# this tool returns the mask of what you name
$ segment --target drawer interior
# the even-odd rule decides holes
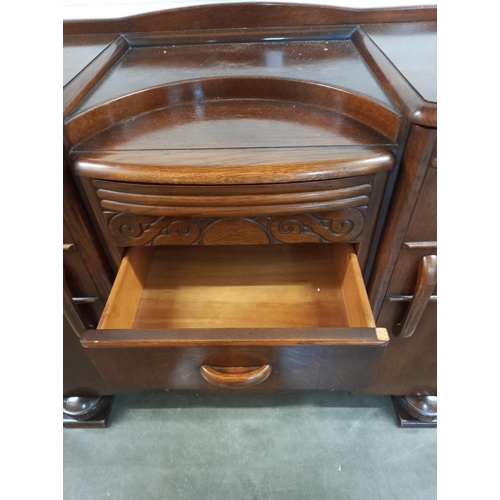
[[[127,250],[108,301],[97,330],[221,329],[276,328],[374,328],[375,324],[355,252],[351,244],[284,244],[270,245],[148,247],[132,247]]]

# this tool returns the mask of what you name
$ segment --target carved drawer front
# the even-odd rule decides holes
[[[257,385],[267,390],[280,389],[361,388],[368,387],[388,338],[385,329],[376,328],[356,256],[351,244],[300,245],[284,245],[157,247],[133,247],[128,249],[97,329],[84,333],[82,342],[111,386],[117,391],[144,388],[200,389],[212,387],[239,388]]]
[[[145,245],[212,245],[327,242],[359,242],[362,234],[369,209],[377,210],[379,199],[371,204],[374,176],[368,175],[326,181],[253,186],[172,186],[128,183],[98,180],[83,181],[103,230],[109,234],[116,245],[123,247]]]

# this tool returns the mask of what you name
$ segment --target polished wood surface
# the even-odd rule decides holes
[[[380,361],[370,389],[370,393],[392,395],[418,394],[423,392],[437,396],[437,303],[428,304],[412,336],[408,338],[400,338],[392,334],[392,326],[403,318],[408,307],[408,303],[385,301],[377,320],[378,325],[388,325],[389,341],[384,353]]]
[[[153,254],[153,249],[149,248],[145,248],[140,252],[128,252],[123,259],[119,272],[116,278],[110,295],[97,328],[132,328],[136,314],[136,310],[143,294],[146,278],[150,265]]]
[[[275,183],[275,190],[280,183],[324,180],[383,172],[394,167],[394,157],[388,149],[367,147],[353,147],[325,148],[315,148],[280,148],[276,151],[265,149],[171,151],[165,150],[160,153],[152,151],[85,153],[78,154],[75,161],[75,169],[78,175],[85,177],[136,183],[207,185],[264,184]]]
[[[143,245],[215,245],[279,243],[334,242],[356,242],[362,268],[364,267],[384,193],[386,178],[383,172],[374,176],[363,175],[322,182],[305,182],[246,185],[169,185],[107,182],[82,178],[80,180],[98,224],[118,267],[121,259],[119,247]],[[366,161],[367,169],[378,168],[376,158]]]
[[[109,34],[93,35],[87,34],[85,35],[65,35],[63,38],[63,86],[67,84],[74,78],[114,40],[117,38],[117,35]]]
[[[363,25],[363,28],[370,37],[426,101],[437,102],[437,21],[428,21],[415,23],[392,23]]]
[[[430,245],[437,245],[437,218],[436,214],[437,200],[437,170],[434,168],[429,168],[426,174],[421,188],[422,196],[419,197],[415,206],[414,212],[409,222],[407,231],[405,237],[405,241],[409,244],[419,241],[428,241]]]
[[[272,369],[271,365],[264,365],[258,368],[234,367],[213,367],[205,364],[200,366],[200,372],[203,378],[214,385],[225,387],[248,387],[260,384],[266,380],[271,373]]]
[[[403,245],[405,248],[414,249],[428,248],[432,249],[437,247],[437,242],[435,241],[412,241],[408,242],[404,242]]]
[[[95,396],[103,394],[112,394],[111,389],[105,381],[92,361],[88,351],[84,348],[80,342],[79,333],[81,333],[80,327],[76,325],[79,330],[75,330],[75,323],[71,324],[67,318],[63,316],[63,396]],[[66,304],[65,311],[73,306]]]
[[[408,413],[408,412],[400,403],[406,396],[400,396],[398,397],[392,397],[394,407],[396,414],[399,427],[404,428],[437,428],[437,417],[431,421],[427,421],[419,420]]]
[[[86,326],[84,321],[82,317],[78,312],[75,307],[74,303],[72,299],[72,294],[70,289],[65,275],[63,275],[63,305],[64,317],[65,321],[72,330],[78,337],[86,330]]]
[[[338,268],[338,274],[341,285],[343,297],[350,326],[356,327],[367,326],[376,327],[370,304],[367,297],[361,271],[357,257],[351,246],[338,244],[334,246]]]
[[[358,51],[350,40],[342,39],[338,40],[330,39],[332,35],[327,33],[324,40],[293,40],[282,42],[278,40],[247,43],[237,43],[178,45],[174,42],[168,45],[162,45],[155,47],[137,47],[129,49],[116,66],[111,71],[105,80],[100,83],[79,106],[76,113],[84,112],[120,97],[149,88],[174,84],[176,82],[219,78],[223,76],[227,78],[251,79],[256,77],[307,82],[352,90],[357,93],[365,95],[393,109],[393,103],[384,92],[376,78],[371,74]],[[263,36],[263,40],[277,36]]]
[[[391,201],[391,208],[385,224],[385,229],[378,250],[368,288],[371,305],[376,317],[382,306],[401,247],[404,241],[408,226],[432,157],[436,141],[436,130],[413,125],[410,134],[403,158],[401,169],[395,189],[394,195]]]
[[[381,83],[384,89],[406,118],[411,122],[418,125],[430,127],[437,127],[437,104],[433,102],[429,102],[424,99],[393,63],[367,34],[361,27],[352,34],[352,39],[360,53],[364,58]]]
[[[102,306],[105,302],[111,289],[112,279],[112,272],[107,261],[105,250],[101,244],[91,218],[86,211],[84,203],[79,194],[70,173],[68,164],[64,160],[63,181],[63,244],[71,245],[72,251],[63,251],[63,262],[69,286],[73,292],[73,296],[99,296],[102,300],[101,309],[94,312],[101,314]]]
[[[112,98],[85,110],[77,110],[66,121],[67,131],[73,143],[78,144],[104,131],[100,141],[81,146],[84,150],[101,149],[158,149],[160,140],[162,149],[180,149],[235,146],[242,140],[241,147],[291,146],[286,136],[291,133],[295,136],[306,133],[306,143],[299,141],[297,145],[346,145],[369,143],[384,144],[396,136],[399,124],[397,111],[360,93],[340,87],[293,79],[261,76],[224,76],[201,78],[195,74],[185,81],[153,85]],[[357,138],[361,124],[379,131],[383,136],[374,136],[373,131],[365,130],[366,138]],[[228,123],[237,129],[229,132],[237,136],[232,141],[223,136],[228,130]],[[258,125],[264,129],[262,134],[247,130],[245,126]],[[106,135],[106,129],[127,120],[131,123],[116,125],[117,129]],[[311,144],[311,130],[322,134]],[[339,124],[338,115],[352,119]],[[266,136],[273,124],[276,128],[270,138]],[[331,126],[336,123],[339,132],[331,132]],[[214,125],[221,126],[220,133],[215,129]],[[357,130],[352,120],[359,122]]]
[[[124,211],[129,211],[133,213],[144,210],[144,214],[161,215],[196,215],[187,213],[189,207],[198,207],[200,211],[198,215],[235,215],[225,213],[223,209],[241,207],[241,212],[250,215],[260,215],[254,212],[255,206],[264,207],[257,209],[277,213],[269,207],[275,208],[280,205],[295,205],[303,203],[334,201],[342,200],[347,208],[347,200],[354,199],[360,197],[360,205],[367,204],[369,195],[371,191],[371,179],[366,183],[352,177],[338,181],[322,182],[293,183],[290,190],[288,185],[281,187],[274,186],[274,192],[269,189],[261,194],[257,194],[261,186],[247,186],[236,195],[237,188],[231,185],[228,190],[221,189],[203,190],[196,189],[196,194],[186,186],[182,186],[178,189],[170,185],[166,186],[144,185],[94,181],[101,204],[104,209],[111,209],[119,207]],[[220,213],[209,213],[215,208],[219,208]],[[179,206],[179,213],[169,212]],[[264,185],[265,189],[272,185]]]
[[[141,107],[136,110],[137,115],[126,117],[133,121],[121,121],[113,124],[89,139],[79,143],[75,151],[152,150],[213,149],[287,147],[344,146],[355,145],[392,144],[392,140],[375,131],[376,127],[388,136],[395,136],[398,116],[373,104],[374,114],[372,121],[367,115],[350,118],[347,114],[348,110],[346,104],[344,114],[304,103],[284,100],[289,96],[283,95],[283,101],[268,99],[263,95],[259,98],[241,96],[237,98],[224,97],[223,81],[218,81],[218,98],[209,96],[205,99],[172,106],[168,103],[167,107],[142,113]],[[88,132],[82,128],[81,118],[68,122],[68,129],[77,141]],[[93,128],[99,118],[97,111],[84,115]],[[255,80],[252,91],[258,94],[261,83],[269,85],[270,81]],[[281,87],[281,93],[290,83],[286,81],[272,80],[273,84]],[[129,114],[132,110],[129,102],[115,102],[113,106],[124,106]],[[199,86],[202,93],[209,82],[199,81]],[[358,100],[344,94],[341,98]],[[237,80],[233,80],[233,85],[241,86]],[[104,108],[103,113],[113,112]],[[355,118],[363,119],[366,125],[361,122]],[[246,99],[243,104],[237,99]],[[337,98],[332,91],[332,99]],[[134,93],[134,99],[138,99],[138,95]],[[164,101],[157,104],[162,107]],[[360,104],[354,105],[358,110]]]
[[[63,116],[66,117],[92,88],[98,83],[112,66],[124,55],[128,48],[128,46],[124,39],[120,37],[112,37],[115,39],[87,65],[77,74],[65,84],[63,95]],[[76,37],[66,37],[71,39],[75,45],[69,45],[70,53],[67,57],[74,62],[75,57],[73,52],[76,52],[82,58],[84,54],[91,58],[85,51],[82,55],[82,44],[81,37]],[[78,42],[73,39],[77,38]],[[75,58],[78,62],[78,57]]]
[[[333,40],[349,40],[357,25],[322,25],[305,27],[301,26],[281,26],[250,28],[236,28],[225,30],[205,30],[201,29],[153,32],[123,33],[122,35],[131,48],[189,45],[217,44],[252,43],[275,41],[281,42]]]
[[[138,32],[179,30],[256,28],[282,26],[315,26],[364,23],[422,21],[436,20],[436,7],[409,7],[362,9],[355,9],[314,5],[259,3],[248,2],[235,4],[202,5],[193,7],[174,9],[111,20],[65,21],[64,26],[64,34],[99,33],[129,33]]]
[[[358,328],[344,327],[323,328],[319,327],[303,328],[191,328],[154,330],[150,329],[134,330],[88,330],[82,334],[81,341],[82,345],[93,350],[123,348],[134,350],[140,348],[220,346],[228,347],[253,346],[265,346],[266,348],[278,346],[306,346],[304,345],[371,347],[384,348],[387,344],[389,337],[386,329],[369,327]]]
[[[411,303],[403,319],[397,323],[393,331],[394,335],[403,338],[407,338],[413,335],[421,319],[437,284],[437,255],[429,255],[422,258],[418,268],[418,275]]]
[[[430,255],[437,255],[438,251],[436,242],[431,246],[419,246],[411,248],[407,248],[405,243],[399,254],[387,291],[387,297],[393,296],[399,294],[408,295],[412,295],[415,288],[415,284],[418,280],[418,270],[423,258]],[[435,288],[432,293],[436,293]]]
[[[129,248],[99,325],[99,329],[125,329],[242,328],[375,327],[358,263],[352,248],[347,245],[279,245],[223,247],[149,248]]]
[[[65,308],[72,307],[82,319],[80,342],[106,382],[108,394],[148,389],[175,389],[269,393],[281,390],[346,389],[392,394],[436,393],[435,290],[429,290],[431,297],[409,338],[398,338],[394,329],[413,302],[421,257],[436,254],[435,200],[436,196],[435,8],[351,9],[297,5],[242,4],[204,6],[153,13],[120,20],[65,22],[64,148],[67,174],[76,185],[65,191],[65,268],[70,290]],[[272,367],[269,376],[253,387],[227,388],[212,384],[199,371],[203,364],[213,376],[249,375],[260,367]],[[111,280],[120,268],[100,323],[105,329],[92,328],[109,293]],[[94,307],[94,321],[84,310]]]
[[[420,394],[437,395],[437,328],[436,261],[437,245],[436,202],[437,180],[436,171],[433,165],[436,153],[426,154],[419,168],[424,169],[420,186],[420,191],[416,200],[407,200],[405,205],[394,205],[392,211],[401,213],[402,206],[408,211],[412,211],[410,220],[406,223],[407,230],[403,237],[403,243],[394,250],[398,254],[387,289],[387,293],[377,320],[378,325],[387,327],[390,337],[389,343],[382,357],[370,391],[375,393],[399,395],[416,395]],[[416,296],[420,303],[417,306],[417,314],[407,326],[411,336],[402,337],[397,325],[403,325],[415,302]],[[396,236],[390,225],[385,232],[387,237]],[[426,294],[418,298],[418,283]],[[430,265],[422,269],[424,258]]]
[[[87,420],[78,420],[75,418],[70,416],[63,412],[63,428],[70,428],[89,429],[106,428],[109,424],[109,418],[111,411],[111,405],[109,405],[104,411],[103,413],[99,414],[92,418]]]
[[[364,229],[366,206],[357,207],[354,205],[364,203],[363,196],[357,199],[343,200],[338,204],[348,208],[338,208],[331,211],[284,216],[276,215],[209,217],[172,217],[139,215],[126,213],[104,212],[110,235],[119,246],[166,245],[210,245],[308,243],[326,243],[359,242]],[[273,207],[273,209],[262,213],[278,213],[283,208]],[[366,249],[368,246],[365,240],[360,248]]]
[[[281,391],[335,389],[352,390],[368,390],[379,360],[384,349],[379,346],[356,346],[336,345],[332,346],[306,345],[275,347],[266,346],[232,347],[205,346],[194,347],[154,347],[87,349],[88,353],[110,386],[112,393],[118,393],[154,389],[193,390],[216,393],[247,394],[270,394]],[[220,367],[244,367],[249,368],[268,364],[272,366],[272,371],[268,378],[257,386],[240,388],[223,388],[207,382],[200,373],[200,366],[204,364]]]

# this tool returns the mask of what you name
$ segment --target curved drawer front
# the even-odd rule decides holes
[[[374,187],[374,174],[326,181],[252,186],[174,186],[82,179],[86,191],[96,216],[100,220],[102,229],[117,246],[168,245],[216,245],[249,244],[359,242],[370,210],[377,210],[379,200],[378,192],[372,202]]]

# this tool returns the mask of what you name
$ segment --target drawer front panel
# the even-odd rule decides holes
[[[378,210],[383,182],[375,189],[373,174],[327,181],[275,185],[235,186],[174,186],[125,183],[82,178],[81,181],[104,233],[116,246],[169,245],[213,245],[248,244],[360,242],[367,219],[372,224],[369,214]]]
[[[104,211],[108,229],[115,242],[120,246],[155,245],[216,245],[249,244],[303,243],[314,242],[322,243],[335,242],[358,242],[364,226],[366,207],[357,207],[318,213],[311,213],[287,216],[265,215],[254,217],[174,217],[142,215]]]
[[[354,249],[350,244],[328,245],[267,245],[224,247],[134,247],[128,249],[97,329],[84,332],[80,340],[114,392],[150,389],[200,390],[219,391],[223,389],[265,392],[306,389],[332,389],[361,390],[369,387],[388,338],[385,330],[376,328]]]
[[[181,390],[219,391],[225,390],[205,380],[199,371],[202,365],[217,367],[258,367],[269,364],[271,368],[271,375],[261,383],[252,387],[239,389],[228,389],[229,391],[240,390],[246,392],[272,392],[284,390],[310,390],[331,389],[360,390],[369,388],[384,347],[336,346],[288,346],[281,347],[205,347],[98,349],[88,349],[89,354],[110,387],[112,393],[151,389],[156,390],[164,389]]]
[[[126,183],[94,180],[93,185],[101,205],[106,210],[162,216],[195,215],[217,216],[215,217],[248,215],[253,216],[279,213],[286,214],[310,211],[315,212],[346,207],[366,205],[369,199],[373,175],[325,181],[278,185],[238,186],[176,186]]]

